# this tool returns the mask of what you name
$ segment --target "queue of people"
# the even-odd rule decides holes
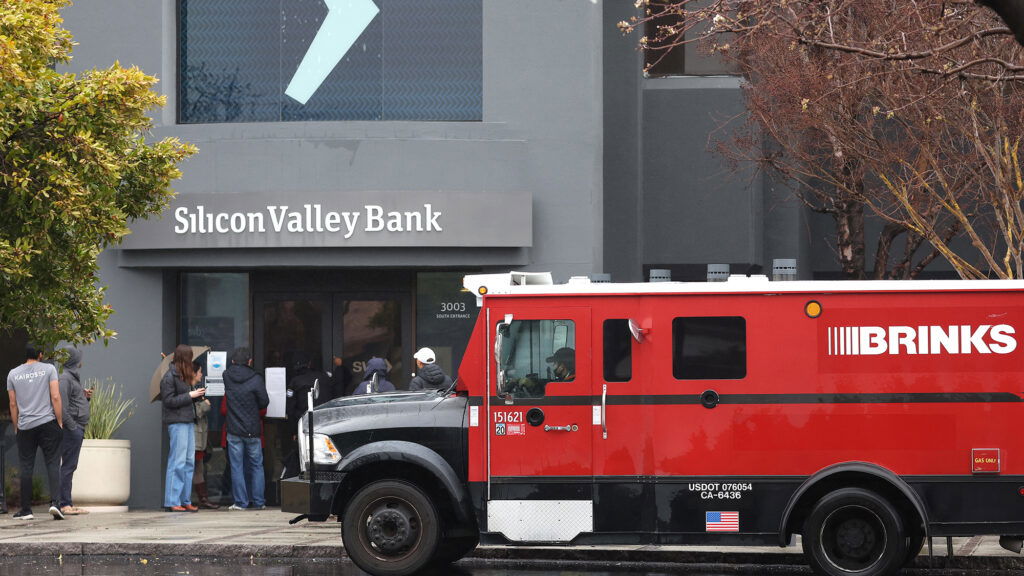
[[[54,365],[45,362],[42,349],[28,346],[24,363],[11,370],[6,381],[19,454],[21,495],[31,495],[35,459],[40,448],[43,452],[51,501],[48,511],[55,520],[88,512],[72,503],[73,480],[90,415],[91,390],[84,387],[80,377],[83,353],[75,347],[65,348],[66,359],[59,375]],[[194,512],[221,507],[210,499],[204,462],[209,458],[209,414],[212,406],[203,383],[203,365],[194,358],[191,345],[177,345],[169,366],[160,381],[160,399],[169,442],[163,501],[164,509],[173,512]],[[222,444],[227,451],[233,501],[228,510],[265,509],[263,417],[270,402],[263,378],[253,368],[250,348],[242,347],[231,352],[229,368],[223,372],[224,394],[219,407],[224,419]],[[332,370],[325,373],[313,370],[308,354],[296,353],[287,387],[287,437],[283,437],[286,474],[298,465],[295,429],[306,408],[306,393],[316,385],[321,392],[315,401],[317,405],[341,396],[381,393],[397,390],[388,379],[390,365],[381,357],[371,357],[366,363],[362,379],[358,383],[340,357],[332,358]],[[409,384],[409,390],[447,389],[453,383],[436,362],[436,356],[431,348],[422,348],[413,355],[417,370]],[[30,497],[22,497],[21,509],[13,516],[17,519],[33,520]],[[198,505],[191,499],[194,490]]]

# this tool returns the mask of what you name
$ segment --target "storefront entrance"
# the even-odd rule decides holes
[[[408,294],[391,295],[347,293],[257,293],[253,297],[254,317],[254,365],[259,372],[266,374],[268,368],[284,368],[286,383],[308,361],[311,370],[321,373],[322,402],[331,397],[348,395],[363,378],[366,362],[375,356],[384,359],[390,368],[388,379],[399,388],[404,388],[410,378],[408,366],[411,356],[411,298]],[[293,430],[288,429],[286,419],[266,418],[264,427],[265,451],[265,468],[267,475],[268,496],[277,494],[277,482],[288,454],[294,449]]]
[[[255,369],[266,377],[268,368],[285,368],[285,381],[292,376],[296,358],[308,357],[313,370],[332,373],[332,395],[349,394],[363,378],[367,360],[375,356],[384,359],[391,368],[387,378],[400,390],[406,388],[415,368],[411,356],[416,347],[429,346],[435,351],[439,365],[454,378],[476,317],[475,295],[461,291],[462,272],[417,272],[397,270],[360,269],[356,270],[260,270],[244,272],[192,272],[180,274],[179,337],[167,346],[171,350],[176,342],[207,346],[228,356],[236,346],[252,347]],[[212,500],[230,504],[230,474],[223,445],[225,419],[220,413],[223,396],[210,393],[209,438],[201,465]],[[284,419],[267,418],[264,425],[266,494],[268,505],[276,505],[283,458],[291,451],[292,433]],[[201,359],[208,375],[216,368],[205,355]]]
[[[366,361],[373,357],[385,358],[391,368],[389,380],[402,389],[409,379],[408,363],[412,353],[410,314],[411,303],[409,295],[374,295],[315,293],[256,293],[254,297],[255,319],[254,342],[254,361],[257,370],[262,372],[271,367],[284,367],[291,373],[297,359],[310,359],[313,370],[352,375],[346,390],[334,390],[334,397],[351,392],[352,384],[361,381]]]

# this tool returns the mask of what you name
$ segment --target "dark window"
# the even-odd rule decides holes
[[[684,18],[681,14],[667,11],[669,0],[652,0],[649,4],[649,9],[654,17],[645,24],[644,35],[647,39],[647,45],[644,51],[644,70],[647,75],[653,77],[676,76],[685,74],[685,47],[681,45],[673,47],[672,45],[683,40],[684,36],[682,29]]]
[[[741,379],[745,377],[747,364],[746,353],[745,319],[741,317],[681,317],[673,319],[673,373],[675,378],[689,380],[720,379]]]
[[[627,319],[610,319],[604,321],[603,330],[603,369],[605,382],[626,382],[632,379],[632,338]]]
[[[644,71],[647,76],[652,77],[718,75],[737,74],[736,66],[716,53],[710,53],[698,42],[683,43],[688,38],[697,38],[706,31],[709,24],[705,22],[696,22],[686,31],[686,16],[678,11],[678,0],[650,0],[648,9],[653,18],[645,24],[644,35],[647,39],[647,46],[644,52]],[[687,4],[686,10],[691,11],[706,7],[707,0]]]

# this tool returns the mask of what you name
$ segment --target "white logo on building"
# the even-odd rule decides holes
[[[1017,348],[1014,327],[1006,324],[995,325],[901,326],[849,326],[828,328],[828,356],[884,355],[991,354],[1009,354]]]

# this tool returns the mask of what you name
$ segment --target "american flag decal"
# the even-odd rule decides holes
[[[739,512],[719,512],[706,512],[706,517],[705,526],[706,532],[739,532]]]

